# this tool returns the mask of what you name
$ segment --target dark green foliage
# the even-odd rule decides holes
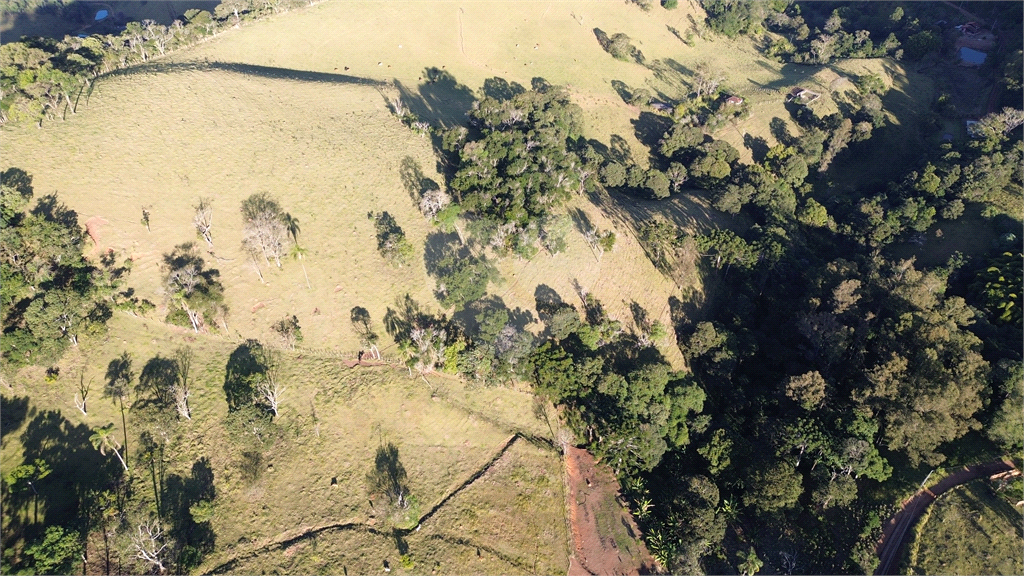
[[[588,321],[582,324],[573,308],[566,306],[555,309],[547,325],[554,340],[543,345],[531,356],[532,374],[537,391],[569,409],[568,419],[579,437],[587,438],[589,448],[618,471],[629,473],[652,469],[667,450],[685,446],[689,443],[689,420],[703,409],[704,391],[682,374],[671,372],[667,364],[650,348],[639,354],[628,352],[621,332],[604,315],[598,302],[588,302]]]
[[[82,254],[84,233],[78,224],[77,214],[63,205],[52,194],[41,198],[29,215],[20,210],[31,195],[31,178],[24,172],[12,168],[4,172],[5,210],[11,210],[0,233],[0,305],[3,311],[3,337],[1,341],[4,361],[13,366],[56,361],[69,346],[77,346],[79,336],[102,333],[112,312],[107,300],[117,289],[128,272],[128,266],[117,267],[112,256],[103,256],[99,266],[92,265]]]
[[[84,546],[78,534],[73,531],[66,530],[60,526],[49,526],[39,540],[26,548],[24,552],[27,557],[31,559],[32,573],[37,574],[75,574],[79,573]]]
[[[536,225],[568,199],[571,194],[585,191],[588,181],[598,173],[598,158],[589,148],[576,145],[582,134],[581,111],[560,88],[548,87],[543,92],[529,91],[503,101],[487,97],[479,101],[470,115],[470,122],[476,131],[468,138],[452,145],[459,155],[458,169],[448,185],[467,216],[481,221],[474,229],[482,242],[493,245],[501,252],[518,252],[538,240]]]
[[[270,368],[271,362],[268,352],[259,341],[250,339],[239,345],[231,354],[227,362],[225,378],[223,387],[230,413],[252,405],[256,399],[256,384]]]
[[[460,308],[468,303],[479,299],[484,296],[488,284],[492,279],[497,281],[496,271],[486,260],[463,254],[459,250],[450,249],[434,266],[433,274],[437,279],[436,294],[440,302],[446,306]]]
[[[193,241],[176,246],[173,251],[163,256],[164,281],[170,305],[167,321],[190,327],[196,332],[206,331],[228,312],[224,302],[223,285],[219,282],[219,270],[206,267],[205,263]],[[182,312],[189,323],[180,323]]]
[[[671,266],[678,241],[678,231],[670,224],[664,220],[654,219],[643,224],[640,230],[639,240],[654,264],[661,269],[667,269]]]
[[[367,216],[374,221],[376,232],[377,248],[381,255],[393,266],[400,267],[411,264],[413,253],[413,248],[410,242],[406,239],[404,231],[390,214],[386,212],[371,213]]]
[[[924,30],[908,37],[904,43],[904,55],[911,60],[918,60],[930,52],[939,50],[942,45],[942,40],[938,33],[930,30]]]
[[[747,2],[740,0],[702,0],[701,4],[706,12],[709,27],[717,33],[732,38],[740,34],[756,33],[762,29],[765,13],[764,2]]]

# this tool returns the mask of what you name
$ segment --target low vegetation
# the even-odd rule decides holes
[[[1024,152],[1018,33],[992,54],[997,64],[973,74],[997,87],[988,100],[955,96],[979,112],[968,134],[944,137],[954,101],[898,63],[931,59],[935,83],[962,77],[937,52],[953,49],[927,21],[964,17],[952,6],[705,2],[702,7],[640,2],[570,12],[574,50],[557,50],[571,74],[556,83],[532,73],[542,48],[471,57],[476,30],[464,30],[460,7],[457,64],[421,61],[425,39],[402,35],[369,73],[336,61],[370,50],[354,35],[349,51],[257,50],[286,25],[308,37],[366,8],[350,3],[319,4],[243,28],[245,22],[298,4],[225,0],[213,13],[190,10],[168,29],[151,21],[130,24],[118,35],[13,41],[0,48],[3,129],[13,144],[0,179],[2,301],[4,572],[434,572],[553,573],[565,570],[570,552],[561,447],[582,446],[613,471],[658,568],[671,573],[865,573],[878,567],[873,546],[893,505],[933,467],[1021,451],[1022,378],[1020,213]],[[999,556],[1020,543],[1019,516],[1001,499],[971,484],[941,500],[916,542],[910,566],[923,571],[1019,570],[1003,561],[973,562],[984,548]],[[957,228],[991,240],[941,254],[934,240]],[[742,92],[732,67],[774,75],[764,93]],[[523,66],[526,76],[485,77],[477,93],[455,78],[480,76],[479,57],[488,70]],[[429,7],[378,7],[388,14],[417,21]],[[109,126],[113,117],[132,135],[130,148]],[[986,13],[1020,24],[1020,17],[995,6]],[[96,166],[69,166],[70,149]],[[607,130],[630,124],[631,140]],[[864,160],[886,166],[859,175]]]

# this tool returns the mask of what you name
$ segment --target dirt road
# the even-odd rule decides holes
[[[639,531],[630,514],[617,500],[619,484],[608,465],[597,464],[591,454],[583,449],[570,447],[565,456],[569,487],[568,499],[572,546],[568,576],[638,575],[654,572],[654,561],[639,537]]]
[[[880,563],[874,575],[888,575],[895,574],[901,560],[903,547],[909,530],[929,505],[933,503],[938,496],[954,487],[972,480],[1013,469],[1013,464],[1007,461],[1000,460],[963,467],[930,487],[925,487],[903,503],[902,507],[884,528],[882,536],[876,548]]]

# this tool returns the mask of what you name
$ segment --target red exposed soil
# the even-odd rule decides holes
[[[85,225],[87,234],[93,242],[95,247],[98,248],[100,239],[100,227],[108,223],[105,219],[98,217],[93,217],[86,221]]]
[[[596,463],[593,456],[586,450],[570,447],[565,456],[568,479],[568,506],[573,547],[567,576],[616,575],[634,575],[654,572],[654,561],[639,538],[639,531],[629,512],[618,503],[619,485],[610,468]],[[598,516],[615,519],[610,529],[623,532],[617,540],[613,534],[602,533],[598,523]],[[621,548],[617,541],[621,543],[625,540],[629,543]]]
[[[907,534],[920,516],[936,499],[940,495],[956,486],[975,479],[1007,471],[1014,468],[1012,463],[1000,460],[997,461],[963,467],[932,486],[923,488],[903,503],[902,507],[883,529],[883,534],[876,548],[880,563],[875,571],[876,575],[894,574],[898,568]]]

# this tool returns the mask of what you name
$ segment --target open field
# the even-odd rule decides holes
[[[922,524],[916,531],[918,540],[911,544],[909,574],[1019,574],[1024,572],[1024,560],[1019,543],[1024,536],[1024,516],[1005,499],[992,493],[990,484],[982,478],[960,486],[939,498],[921,520]]]
[[[430,121],[449,125],[463,121],[478,86],[493,75],[528,86],[532,77],[570,86],[575,101],[585,108],[589,136],[604,143],[620,135],[642,163],[647,152],[636,136],[649,139],[635,109],[618,97],[612,81],[649,89],[667,100],[686,95],[691,66],[704,59],[725,73],[727,85],[753,100],[754,116],[718,134],[749,156],[750,137],[774,145],[768,124],[775,117],[789,119],[780,94],[753,94],[758,89],[784,90],[799,82],[817,89],[840,78],[832,69],[784,66],[758,56],[748,44],[720,39],[687,47],[666,29],[688,27],[688,8],[647,13],[612,3],[516,3],[497,13],[485,4],[328,2],[261,21],[156,63],[104,78],[80,102],[78,113],[38,130],[28,125],[6,128],[4,166],[19,166],[34,176],[37,195],[54,192],[86,221],[100,222],[100,245],[135,259],[131,282],[141,296],[162,304],[159,259],[175,245],[193,239],[192,207],[201,195],[214,198],[214,254],[206,260],[220,271],[232,312],[228,322],[232,335],[271,339],[270,324],[287,315],[297,314],[308,346],[354,350],[359,344],[346,318],[352,306],[364,306],[377,322],[396,297],[408,292],[420,302],[431,302],[433,282],[418,259],[410,268],[392,269],[375,253],[368,210],[392,213],[415,246],[422,246],[430,229],[400,184],[399,165],[409,157],[431,178],[439,182],[429,142],[405,129],[390,115],[378,90],[386,82],[399,87],[409,108]],[[534,309],[534,289],[543,283],[574,302],[573,280],[602,300],[613,317],[629,319],[627,294],[668,326],[670,296],[683,297],[694,285],[678,286],[655,271],[634,239],[623,233],[651,212],[623,202],[600,205],[581,199],[575,203],[592,223],[620,231],[617,248],[599,260],[575,233],[566,252],[552,258],[543,253],[529,262],[507,259],[499,264],[505,283],[491,288],[511,308]],[[304,263],[312,289],[307,288],[302,268],[289,260],[262,285],[240,248],[241,231],[240,200],[257,191],[272,193],[301,224],[300,243],[310,251]],[[646,56],[646,65],[621,62],[602,52],[592,29],[629,34]],[[683,208],[664,213],[685,230],[698,231],[719,218],[695,197],[673,200]],[[845,64],[851,74],[872,70],[899,76],[900,66],[878,60]],[[459,84],[424,82],[425,67],[444,67]],[[675,366],[683,363],[671,340],[660,347]],[[152,232],[139,223],[143,206],[152,212]],[[834,107],[826,90],[818,110]]]
[[[280,417],[261,431],[262,442],[230,423],[224,398],[225,366],[236,343],[214,338],[194,347],[196,372],[191,421],[176,423],[157,417],[139,395],[129,413],[129,442],[135,489],[152,502],[148,466],[136,455],[141,432],[164,438],[165,486],[174,485],[172,478],[196,479],[198,470],[209,470],[216,495],[211,538],[216,547],[199,570],[228,566],[257,568],[284,541],[297,545],[289,554],[307,545],[313,556],[301,555],[286,570],[340,572],[344,565],[360,574],[378,568],[383,557],[398,563],[392,527],[409,529],[439,505],[421,532],[409,533],[409,544],[417,559],[435,558],[449,566],[471,566],[451,560],[469,549],[493,550],[481,569],[489,572],[531,571],[534,564],[545,573],[563,572],[567,564],[561,460],[550,443],[551,431],[544,407],[527,393],[504,388],[467,388],[458,380],[444,377],[410,378],[405,371],[386,366],[347,368],[343,360],[285,352],[279,376],[286,387]],[[80,348],[90,350],[89,361],[72,351],[60,365],[62,377],[50,385],[28,369],[5,390],[5,411],[25,397],[32,399],[20,421],[5,415],[2,461],[6,470],[23,459],[38,457],[49,443],[38,441],[41,433],[62,447],[60,458],[48,453],[47,459],[74,468],[101,457],[77,432],[112,422],[121,423],[116,407],[99,390],[106,362],[125,349],[134,355],[136,372],[152,357],[193,341],[186,331],[117,315],[106,341],[84,341]],[[371,496],[365,478],[374,467],[375,451],[389,443],[396,445],[414,503],[400,518],[383,512],[381,496]],[[355,551],[322,553],[323,563],[313,559],[319,541],[353,537],[334,525],[352,525],[369,541]],[[86,381],[95,380],[86,417],[70,405],[84,364]],[[490,499],[512,485],[519,494],[501,514]],[[469,521],[462,509],[475,509],[480,516]],[[534,439],[537,447],[516,434]],[[52,512],[43,507],[40,518]]]

